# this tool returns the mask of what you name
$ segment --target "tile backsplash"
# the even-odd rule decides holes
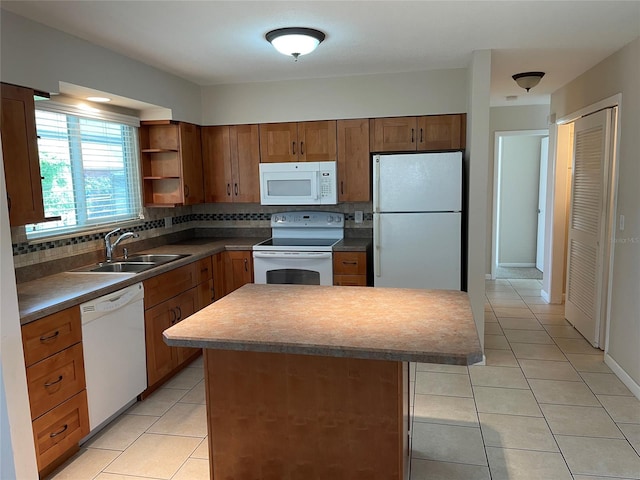
[[[230,229],[269,229],[271,214],[285,211],[310,210],[339,212],[345,214],[345,236],[363,237],[371,235],[372,221],[372,203],[346,203],[328,206],[298,206],[286,207],[264,206],[257,204],[207,204],[171,209],[145,209],[145,219],[134,223],[127,223],[122,230],[131,231],[139,235],[136,242],[193,229],[213,229],[207,233],[213,236],[228,236]],[[55,239],[27,240],[23,228],[12,229],[12,243],[15,269],[104,249],[104,234],[115,227],[111,226],[76,236],[61,236]],[[355,211],[364,211],[364,222],[359,224],[355,223]],[[165,227],[165,218],[171,218],[171,227]],[[221,229],[219,235],[215,229]]]

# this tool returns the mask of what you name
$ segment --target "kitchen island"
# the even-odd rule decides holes
[[[407,479],[409,472],[408,361],[465,365],[481,361],[482,353],[467,294],[456,291],[248,284],[165,331],[165,340],[168,345],[204,348],[204,356],[211,479],[361,479],[376,480]]]

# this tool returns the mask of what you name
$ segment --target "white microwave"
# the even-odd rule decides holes
[[[299,162],[263,163],[259,164],[260,176],[260,196],[262,205],[333,205],[337,203],[336,161],[326,162]]]

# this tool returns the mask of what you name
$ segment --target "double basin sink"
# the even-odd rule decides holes
[[[75,272],[85,273],[89,272],[98,273],[137,273],[189,256],[181,254],[141,254],[129,256],[125,259],[120,259],[109,262],[103,262],[96,264],[83,267],[73,270]]]

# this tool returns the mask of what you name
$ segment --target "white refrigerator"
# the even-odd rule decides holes
[[[461,152],[373,155],[374,285],[384,287],[461,290],[462,228],[462,172],[463,164]]]

